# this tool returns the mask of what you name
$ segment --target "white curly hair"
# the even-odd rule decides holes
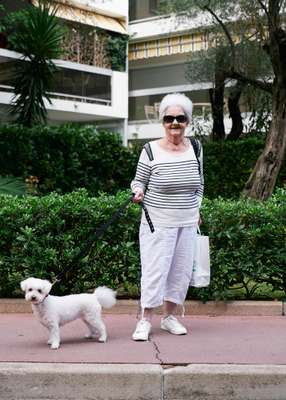
[[[181,107],[184,111],[188,119],[188,122],[190,122],[192,117],[193,104],[191,100],[185,95],[181,93],[174,93],[164,96],[160,104],[159,111],[159,117],[160,121],[162,121],[166,111],[170,106],[177,106]]]

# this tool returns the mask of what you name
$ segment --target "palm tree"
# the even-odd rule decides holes
[[[45,104],[45,100],[51,103],[49,93],[53,86],[54,74],[57,68],[52,60],[59,57],[61,50],[61,44],[63,32],[63,28],[60,26],[56,17],[56,8],[51,6],[46,0],[40,0],[38,7],[30,6],[26,9],[22,11],[22,19],[16,28],[13,32],[13,49],[23,54],[22,58],[17,62],[14,75],[14,91],[15,95],[12,101],[12,106],[11,110],[12,114],[17,116],[17,122],[29,126],[34,124],[46,122],[47,112]]]

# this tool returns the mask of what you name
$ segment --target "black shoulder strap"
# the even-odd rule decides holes
[[[201,172],[199,159],[200,153],[201,148],[199,140],[198,140],[193,137],[189,137],[190,140],[193,147],[196,158],[198,163],[199,169],[199,173]],[[150,143],[148,141],[143,147],[145,150],[147,154],[150,161],[153,161],[154,159]]]
[[[201,174],[200,159],[199,161],[201,146],[199,140],[198,140],[193,137],[189,137],[189,141],[190,140],[193,147],[194,151],[198,164],[199,169],[199,173]]]
[[[147,154],[150,161],[153,161],[154,159],[150,143],[148,141],[143,147],[145,150]]]

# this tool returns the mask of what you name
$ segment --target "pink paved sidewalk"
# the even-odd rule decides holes
[[[150,342],[135,342],[131,340],[131,335],[136,323],[136,317],[132,315],[104,315],[109,335],[108,343],[103,344],[93,340],[82,339],[87,330],[81,321],[75,321],[61,328],[62,344],[60,350],[50,350],[46,344],[47,338],[47,332],[31,314],[0,314],[0,362],[55,362],[78,363],[109,363],[188,364],[199,363],[214,364],[286,364],[286,348],[285,344],[286,318],[281,316],[267,317],[256,317],[220,316],[216,317],[200,316],[189,316],[184,318],[184,323],[190,332],[187,336],[173,336],[159,328],[159,317],[155,315],[153,323],[153,332]]]

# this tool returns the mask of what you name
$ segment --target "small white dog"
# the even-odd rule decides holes
[[[63,296],[54,296],[49,294],[53,285],[48,281],[31,277],[21,282],[21,288],[25,293],[25,299],[31,303],[33,312],[40,321],[49,331],[49,338],[48,343],[52,349],[58,349],[60,345],[60,326],[79,318],[86,324],[89,329],[89,333],[84,337],[89,338],[94,338],[98,336],[99,342],[104,342],[108,339],[105,325],[101,318],[101,311],[102,307],[109,308],[116,304],[116,292],[106,287],[98,287],[93,294],[79,294]]]

